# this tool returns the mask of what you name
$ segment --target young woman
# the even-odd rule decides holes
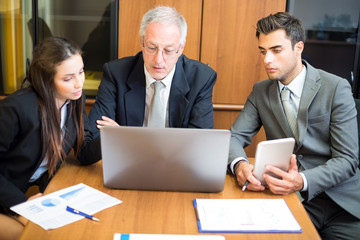
[[[84,80],[84,67],[80,48],[74,43],[63,38],[54,37],[43,40],[34,50],[33,59],[30,65],[27,77],[24,81],[28,86],[10,95],[0,102],[0,230],[0,239],[17,239],[23,228],[24,223],[28,220],[14,214],[9,207],[29,200],[25,193],[30,186],[38,184],[40,192],[44,190],[50,179],[72,148],[77,156],[84,141],[84,121],[86,117],[82,92]],[[40,197],[41,193],[33,197]]]

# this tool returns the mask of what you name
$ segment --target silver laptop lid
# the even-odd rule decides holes
[[[101,136],[101,145],[103,164],[104,185],[111,188],[143,190],[185,191],[200,192],[218,192],[223,191],[226,172],[230,138],[230,131],[226,130],[203,129],[157,128],[133,127],[110,127],[106,126],[101,128],[100,132]]]

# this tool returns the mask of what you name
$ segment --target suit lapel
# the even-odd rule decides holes
[[[299,143],[297,149],[298,150],[301,146],[304,139],[305,133],[306,135],[308,120],[308,113],[309,107],[314,98],[318,92],[321,86],[317,81],[321,78],[320,77],[316,69],[315,69],[310,65],[305,62],[303,62],[304,64],[307,68],[307,72],[301,97],[300,100],[299,108],[298,113],[298,121],[299,139]]]
[[[171,87],[169,99],[169,127],[181,127],[189,102],[186,97],[186,96],[190,89],[183,67],[183,54],[179,59],[176,65],[176,68],[172,82]]]
[[[141,55],[140,54],[139,59],[129,77],[127,80],[127,86],[129,90],[124,94],[125,102],[125,110],[127,125],[130,126],[143,126],[145,106],[146,87],[146,83],[144,69],[144,63]]]

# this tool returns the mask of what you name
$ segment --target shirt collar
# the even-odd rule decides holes
[[[174,67],[170,73],[163,79],[160,81],[166,86],[164,87],[169,87],[171,84],[174,74],[175,73],[176,65],[174,65]],[[153,82],[157,81],[151,77],[150,73],[147,70],[144,64],[144,69],[146,81],[146,88],[149,88]]]
[[[300,98],[304,84],[307,70],[304,64],[302,70],[286,87],[297,97]],[[281,91],[285,85],[283,85],[279,80],[278,82],[279,89],[281,93]]]

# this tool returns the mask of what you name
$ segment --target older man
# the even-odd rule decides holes
[[[103,77],[100,84],[96,101],[90,113],[89,118],[91,129],[95,138],[99,136],[99,127],[106,125],[139,126],[148,127],[208,128],[213,128],[214,124],[213,116],[212,93],[216,78],[216,72],[209,67],[197,61],[189,59],[182,54],[186,42],[187,26],[184,17],[173,8],[167,7],[157,7],[145,13],[140,28],[141,44],[142,50],[137,55],[116,60],[105,64],[103,68]],[[95,161],[101,158],[99,145],[82,155]]]

